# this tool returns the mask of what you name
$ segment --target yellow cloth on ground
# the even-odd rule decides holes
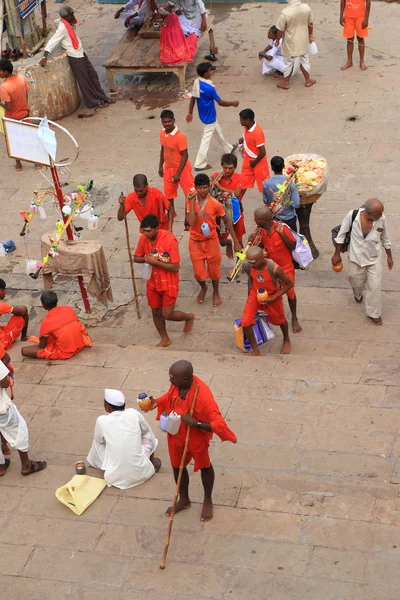
[[[102,479],[86,476],[88,475],[74,475],[72,479],[66,484],[56,490],[55,495],[58,500],[72,510],[75,514],[80,515],[96,500],[106,486],[106,482]]]

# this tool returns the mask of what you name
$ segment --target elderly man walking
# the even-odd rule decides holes
[[[279,30],[274,44],[277,46],[283,37],[282,52],[284,63],[284,79],[276,86],[281,89],[288,90],[290,79],[300,69],[305,79],[305,86],[310,87],[317,82],[310,78],[310,65],[308,53],[308,45],[313,33],[313,19],[311,10],[309,6],[299,0],[289,0],[287,7],[283,9],[276,25],[277,29]]]
[[[59,43],[67,54],[71,68],[77,81],[87,108],[103,108],[116,101],[107,97],[100,84],[99,78],[95,69],[84,51],[82,43],[76,32],[75,26],[77,22],[75,17],[73,8],[69,6],[62,6],[59,12],[61,18],[60,23],[56,32],[47,43],[44,51],[44,55],[39,64],[44,68],[47,64],[48,56]]]
[[[366,314],[376,326],[382,324],[382,310],[381,283],[383,270],[381,257],[383,244],[387,257],[387,264],[390,271],[393,267],[393,262],[390,239],[386,224],[386,219],[383,213],[385,206],[377,199],[370,199],[357,211],[350,211],[343,220],[338,235],[335,239],[336,249],[331,261],[334,266],[340,264],[342,260],[340,253],[348,232],[350,236],[350,241],[348,247],[348,278],[353,290],[354,299],[361,304],[365,290],[365,304]]]

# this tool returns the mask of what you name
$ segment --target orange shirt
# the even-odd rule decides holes
[[[145,204],[144,207],[136,192],[134,191],[127,195],[125,202],[125,210],[126,214],[133,210],[139,222],[140,223],[146,215],[153,214],[157,217],[160,223],[160,229],[167,229],[168,223],[167,214],[170,204],[168,200],[162,192],[156,188],[148,187],[148,191],[145,200]]]
[[[29,109],[27,99],[28,86],[23,76],[19,75],[17,75],[6,78],[0,87],[0,99],[6,102],[11,102],[11,110],[5,110],[5,117],[13,119],[20,120],[29,115]]]
[[[237,440],[235,434],[230,430],[221,414],[218,406],[209,387],[200,379],[194,375],[192,385],[184,400],[179,397],[179,389],[171,384],[168,392],[157,399],[157,405],[158,409],[157,418],[159,420],[162,413],[174,411],[180,415],[190,412],[196,387],[199,384],[199,391],[194,409],[193,418],[201,422],[206,422],[211,424],[212,432],[210,432],[192,427],[190,431],[189,444],[189,453],[198,452],[207,449],[214,433],[218,435],[222,441],[229,441],[236,443]],[[177,446],[183,446],[185,443],[187,428],[181,421],[180,429],[176,435],[167,434],[170,442],[175,442]]]
[[[170,134],[166,134],[165,130],[161,130],[160,135],[160,143],[164,150],[164,160],[166,166],[176,169],[178,168],[182,157],[181,152],[188,149],[187,137],[176,127]]]
[[[208,195],[205,202],[203,204],[201,209],[196,197],[195,201],[195,208],[196,220],[194,225],[189,227],[190,237],[192,240],[199,241],[204,241],[215,238],[217,235],[217,218],[225,216],[225,210],[221,203],[216,200],[209,195]],[[210,230],[210,235],[206,237],[202,234],[201,226],[203,222],[208,223]],[[188,213],[190,209],[190,200],[186,198],[186,213]]]
[[[256,123],[250,129],[244,128],[243,138],[244,140],[244,151],[252,160],[258,156],[258,151],[259,147],[265,145],[265,136],[261,126]]]
[[[0,302],[0,316],[2,315],[11,314],[13,310],[13,306],[5,302]]]
[[[135,256],[143,257],[149,254],[154,250],[159,254],[163,254],[166,252],[169,254],[171,263],[180,263],[180,257],[177,238],[171,233],[164,230],[159,230],[156,238],[153,242],[149,240],[142,234],[139,239],[137,247],[135,251]],[[147,282],[147,287],[154,289],[158,292],[167,292],[170,297],[178,297],[179,285],[179,272],[171,272],[159,267],[152,266],[152,273],[151,277]]]
[[[68,306],[58,306],[48,311],[41,324],[39,337],[48,337],[47,346],[55,345],[59,351],[67,357],[75,354],[81,350],[85,344],[82,335],[82,325],[72,308]]]
[[[346,0],[344,12],[344,16],[352,18],[364,17],[366,13],[366,4],[365,0]]]
[[[262,244],[268,253],[268,258],[272,259],[286,274],[294,269],[291,252],[286,246],[280,234],[276,231],[277,223],[273,223],[270,236],[267,234],[266,230],[262,230]],[[292,241],[296,241],[288,227],[285,227],[285,234],[288,239]]]
[[[256,297],[258,289],[263,289],[267,291],[269,296],[273,296],[279,289],[279,283],[274,281],[269,273],[268,269],[268,265],[261,271],[254,269],[252,266],[250,269],[250,275],[252,279],[252,286],[250,290],[250,296]],[[278,265],[274,262],[274,274]]]
[[[241,175],[235,172],[234,172],[229,182],[227,180],[224,176],[219,180],[219,183],[223,188],[234,191],[238,189],[239,188],[240,190],[240,186],[239,184],[241,179]],[[211,176],[211,179],[216,179],[220,173],[216,172]],[[244,193],[241,193],[239,199],[240,201],[243,194]]]

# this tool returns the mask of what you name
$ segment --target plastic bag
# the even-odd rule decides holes
[[[102,479],[86,476],[88,475],[74,475],[72,479],[66,484],[56,490],[55,495],[58,500],[72,510],[75,514],[80,515],[96,500],[106,486],[106,482]]]
[[[254,335],[258,346],[265,344],[268,341],[275,338],[275,335],[271,326],[268,321],[267,315],[262,311],[257,311],[255,319],[255,323],[253,326]],[[235,344],[241,351],[248,352],[252,350],[250,343],[244,334],[241,324],[241,319],[236,319],[234,322],[234,328]]]

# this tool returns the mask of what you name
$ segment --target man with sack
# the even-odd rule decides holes
[[[337,236],[334,240],[336,250],[331,260],[334,267],[342,262],[341,253],[348,250],[348,278],[353,290],[354,300],[361,304],[365,291],[365,308],[367,317],[376,325],[382,325],[382,306],[381,285],[383,269],[382,262],[382,245],[385,250],[387,258],[387,264],[390,271],[393,267],[393,259],[391,249],[391,244],[384,214],[384,205],[377,198],[368,200],[358,211],[349,211],[342,223]]]
[[[289,227],[283,223],[274,221],[274,217],[271,208],[265,207],[255,210],[254,215],[254,220],[258,228],[262,229],[262,247],[268,252],[268,258],[272,259],[282,270],[294,284],[295,280],[295,271],[291,253],[296,247],[296,241]],[[297,316],[297,300],[294,285],[288,289],[287,296],[292,318],[292,327],[293,333],[300,333],[302,329]]]

